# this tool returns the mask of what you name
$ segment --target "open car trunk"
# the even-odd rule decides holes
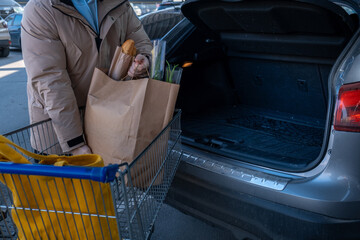
[[[236,160],[242,161],[282,170],[301,171],[315,164],[320,154],[324,144],[329,95],[329,74],[334,64],[358,26],[358,15],[350,15],[340,7],[328,1],[262,0],[246,0],[237,2],[207,1],[202,0],[186,2],[182,8],[184,14],[195,26],[195,30],[168,56],[173,62],[182,63],[187,60],[193,62],[192,66],[184,69],[177,106],[183,110],[182,128],[183,132],[183,143]]]

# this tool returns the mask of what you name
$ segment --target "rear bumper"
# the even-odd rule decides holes
[[[0,40],[0,48],[5,48],[10,46],[9,42],[11,41],[8,40]]]
[[[179,209],[189,213],[190,214],[229,229],[236,233],[234,229],[238,228],[249,233],[249,237],[255,236],[261,239],[360,239],[360,215],[358,220],[343,220],[330,217],[266,200],[241,191],[234,191],[233,187],[229,188],[223,187],[235,184],[225,176],[209,172],[205,173],[204,170],[191,165],[185,162],[182,162],[173,183],[168,196],[168,203]],[[208,179],[216,179],[216,183],[197,176],[204,176],[206,173]]]

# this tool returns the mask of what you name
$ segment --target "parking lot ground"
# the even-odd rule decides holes
[[[151,240],[235,240],[235,239],[230,232],[220,228],[213,226],[195,218],[185,214],[172,207],[168,205],[164,204],[161,209],[158,216],[157,220],[155,223],[154,231],[151,237]]]
[[[15,130],[28,125],[29,124],[28,109],[27,104],[26,81],[27,81],[25,67],[22,59],[22,55],[21,51],[17,50],[12,50],[9,56],[5,58],[0,58],[0,94],[1,98],[0,105],[0,133],[2,134],[10,131]]]

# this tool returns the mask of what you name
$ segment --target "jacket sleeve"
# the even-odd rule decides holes
[[[29,98],[29,109],[32,104],[31,99],[35,99],[43,105],[44,113],[49,115],[51,119],[63,152],[67,152],[84,144],[83,137],[83,130],[78,107],[72,86],[66,67],[66,55],[64,47],[58,36],[57,24],[50,11],[41,4],[41,0],[30,1],[25,8],[23,16],[21,33],[23,58],[26,68],[28,79],[28,94],[33,96]]]
[[[126,37],[126,39],[133,39],[135,42],[135,46],[138,52],[149,57],[151,56],[152,44],[148,36],[145,31],[141,22],[136,15],[132,7],[129,7],[128,12],[128,17],[129,15]]]

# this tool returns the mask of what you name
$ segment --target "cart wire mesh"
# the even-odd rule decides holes
[[[154,222],[163,203],[176,171],[182,154],[180,137],[181,133],[180,119],[181,111],[177,110],[172,121],[131,164],[112,165],[101,168],[95,168],[66,166],[60,167],[36,164],[34,159],[24,155],[32,164],[0,163],[0,239],[149,239],[153,229]],[[15,131],[4,135],[11,141],[29,151],[45,155],[53,154],[62,155],[51,121],[47,120]]]

